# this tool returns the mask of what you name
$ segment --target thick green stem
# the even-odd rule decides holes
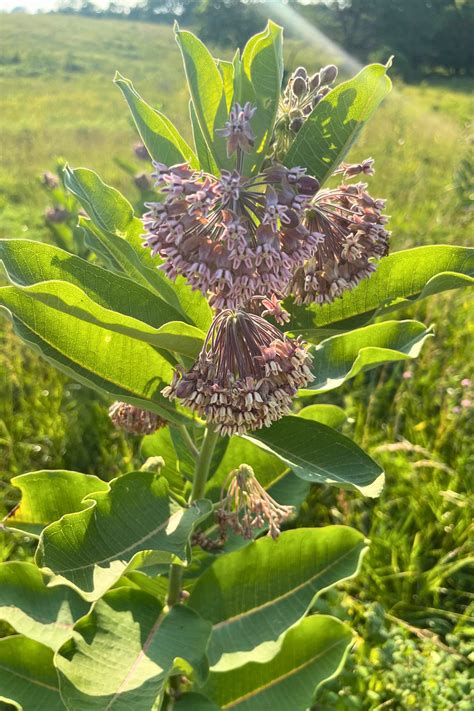
[[[211,460],[219,435],[211,426],[208,426],[205,433],[199,455],[196,464],[192,491],[190,499],[191,502],[204,496],[206,482],[208,477]]]
[[[167,604],[170,607],[180,602],[181,590],[182,575],[183,573],[181,565],[171,564],[170,568],[168,585]]]

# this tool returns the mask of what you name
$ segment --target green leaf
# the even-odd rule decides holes
[[[335,618],[324,615],[315,615],[301,621],[299,625],[290,630],[285,637],[280,652],[270,661],[264,664],[252,662],[234,670],[222,673],[211,673],[208,681],[202,691],[218,704],[223,711],[227,709],[241,709],[247,711],[306,711],[311,705],[315,693],[322,683],[337,675],[341,670],[353,639],[350,628]]]
[[[90,494],[84,500],[89,503],[88,509],[65,515],[58,521],[46,527],[42,533],[36,556],[37,564],[50,570],[55,574],[54,583],[70,584],[87,600],[97,599],[131,567],[144,551],[158,551],[178,557],[183,563],[189,559],[188,540],[196,524],[209,514],[212,505],[206,500],[195,502],[187,508],[183,508],[170,499],[168,481],[157,473],[140,471],[129,473],[111,481],[109,491]]]
[[[164,686],[172,672],[176,658],[183,658],[195,671],[197,678],[202,681],[206,673],[205,650],[210,631],[210,624],[188,608],[175,605],[166,615],[158,600],[141,591],[123,587],[110,592],[95,604],[90,614],[76,625],[74,637],[65,644],[56,656],[56,665],[59,672],[61,693],[68,708],[77,711],[113,708],[117,711],[151,711],[160,707],[156,702],[163,694]]]
[[[35,284],[31,286],[18,289],[22,294],[26,294],[33,300],[49,309],[58,311],[68,317],[134,338],[156,347],[193,358],[197,356],[202,346],[205,337],[205,333],[193,326],[179,321],[165,323],[157,329],[140,320],[100,306],[78,287],[68,282],[56,281],[49,281]]]
[[[18,632],[49,647],[54,650],[58,649],[71,634],[74,623],[88,611],[89,605],[72,590],[65,587],[48,588],[41,573],[34,564],[27,562],[10,561],[0,565],[0,619],[7,622]]]
[[[64,705],[61,700],[59,692],[57,674],[53,664],[53,651],[48,647],[20,635],[14,635],[0,639],[0,701],[10,702],[18,709],[28,711],[32,710],[32,699],[34,699],[34,711],[64,711]]]
[[[343,425],[347,418],[344,410],[336,405],[328,404],[313,404],[303,408],[297,413],[298,417],[319,422],[329,427],[337,429]]]
[[[229,114],[233,104],[234,94],[234,66],[233,62],[217,59],[215,61],[223,81],[224,92],[226,99],[226,105],[227,111]]]
[[[407,320],[405,321],[388,321],[374,324],[326,339],[312,350],[315,366],[315,380],[300,394],[311,394],[328,391],[339,387],[347,380],[354,377],[361,371],[372,369],[383,363],[410,359],[418,357],[423,345],[427,339],[433,336],[433,331],[417,321]]]
[[[353,529],[342,526],[328,526],[320,529],[300,529],[283,532],[276,542],[268,537],[261,538],[242,549],[217,558],[211,567],[198,579],[189,599],[189,605],[204,618],[212,622],[213,628],[208,650],[209,663],[213,671],[227,671],[251,661],[267,662],[280,650],[283,634],[306,614],[319,594],[339,581],[354,576],[358,571],[362,554],[366,549],[363,535]]]
[[[144,286],[155,289],[164,300],[180,312],[184,318],[201,328],[206,329],[212,319],[211,310],[205,298],[200,292],[192,291],[183,278],[179,278],[172,284],[157,268],[161,262],[160,258],[152,257],[150,250],[144,248],[142,244],[143,223],[133,215],[133,209],[129,202],[115,189],[105,184],[95,172],[83,168],[73,169],[66,167],[64,181],[67,188],[75,195],[92,220],[79,219],[79,224],[90,233],[117,266],[129,276]]]
[[[233,169],[235,163],[226,156],[226,140],[215,135],[215,130],[223,128],[228,118],[224,82],[215,60],[202,42],[192,33],[188,31],[180,31],[176,24],[175,36],[182,55],[186,76],[191,97],[202,133],[216,163],[219,168]]]
[[[282,37],[282,28],[271,21],[269,21],[264,31],[250,38],[242,54],[241,65],[241,103],[249,102],[258,108],[250,124],[255,134],[255,146],[252,152],[244,157],[244,171],[246,175],[250,175],[258,171],[266,155],[269,142],[272,136],[280,96],[283,74]]]
[[[62,281],[70,283],[78,287],[101,306],[141,320],[148,324],[157,328],[165,323],[181,319],[181,311],[172,307],[153,291],[136,281],[93,264],[52,245],[24,239],[0,240],[0,257],[11,281],[18,285],[28,286],[45,281]]]
[[[110,330],[102,325],[83,320],[84,311],[66,313],[56,308],[57,304],[49,299],[38,301],[41,291],[46,292],[48,283],[31,287],[19,287],[9,286],[0,288],[0,306],[4,307],[45,343],[53,348],[52,359],[56,351],[93,379],[96,375],[105,385],[105,389],[111,393],[117,392],[116,388],[129,394],[130,397],[152,402],[154,409],[166,419],[181,422],[186,419],[160,392],[171,379],[173,371],[172,365],[149,344],[125,334]],[[115,312],[106,311],[112,320]],[[66,285],[70,290],[78,288]]]
[[[319,329],[330,324],[333,330],[344,330],[362,325],[379,315],[384,315],[434,294],[444,291],[474,284],[474,248],[444,245],[430,245],[396,252],[382,259],[371,277],[362,281],[357,287],[333,303],[321,306],[315,305],[308,307],[291,307],[292,319],[292,330],[309,335],[317,333]]]
[[[11,484],[20,489],[22,496],[20,503],[6,519],[7,527],[16,528],[33,535],[39,535],[45,526],[59,519],[65,514],[84,509],[83,499],[90,493],[109,490],[109,485],[94,475],[62,470],[41,470],[34,472],[27,473],[11,478]]]
[[[391,82],[387,75],[387,66],[379,64],[371,64],[363,69],[352,79],[341,84],[327,94],[316,106],[299,131],[283,162],[288,167],[300,166],[306,168],[308,173],[324,183],[341,163],[365,124],[391,89]]]
[[[201,129],[193,102],[190,100],[189,105],[190,117],[196,153],[198,157],[201,170],[216,176],[219,172],[219,171],[205,138]]]
[[[262,429],[244,437],[276,455],[292,469],[296,475],[308,481],[357,490],[365,496],[376,497],[380,495],[384,482],[384,471],[361,449],[353,441],[336,431],[320,423],[295,416],[287,416],[274,423],[270,428]]]
[[[193,167],[197,167],[196,157],[191,149],[168,118],[160,112],[147,104],[134,88],[132,82],[117,72],[113,82],[118,85],[127,102],[139,134],[151,157],[157,162],[163,163],[168,166],[188,161]]]

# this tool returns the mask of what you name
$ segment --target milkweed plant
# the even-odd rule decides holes
[[[348,624],[314,610],[316,598],[331,586],[356,575],[368,543],[362,534],[346,526],[298,529],[293,522],[312,485],[334,486],[377,498],[385,482],[381,467],[339,430],[345,419],[343,410],[313,397],[335,389],[364,369],[417,356],[432,330],[416,320],[393,320],[392,312],[426,296],[468,283],[473,251],[457,246],[424,246],[389,254],[391,241],[384,199],[370,191],[374,161],[344,162],[361,129],[391,89],[387,66],[372,63],[346,82],[338,83],[336,66],[326,66],[312,75],[299,66],[283,84],[282,29],[271,22],[229,61],[217,60],[192,32],[175,29],[187,79],[193,146],[187,142],[167,117],[147,104],[123,75],[115,78],[150,157],[156,192],[142,215],[135,215],[129,202],[90,169],[65,167],[64,184],[81,206],[80,222],[88,259],[53,246],[23,239],[1,240],[0,255],[11,284],[0,288],[0,305],[12,320],[16,333],[55,367],[109,398],[112,423],[142,437],[143,467],[110,480],[72,471],[36,471],[12,479],[22,498],[3,523],[12,535],[27,535],[38,543],[34,563],[13,561],[0,565],[0,616],[15,632],[0,640],[0,698],[24,711],[111,709],[201,711],[224,709],[303,711],[311,707],[318,687],[339,672],[354,640]]]

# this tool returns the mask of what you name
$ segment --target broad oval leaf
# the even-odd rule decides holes
[[[192,130],[196,153],[199,161],[199,165],[202,170],[213,175],[218,175],[219,171],[205,138],[199,123],[195,108],[192,100],[190,100],[189,105],[190,118]]]
[[[64,586],[56,587],[47,587],[45,580],[36,565],[28,562],[11,561],[0,564],[0,620],[6,621],[18,632],[54,650],[58,649],[71,635],[74,623],[88,611],[89,605],[73,590]]]
[[[330,325],[332,330],[345,331],[365,324],[378,315],[383,315],[431,295],[444,291],[474,284],[474,248],[445,245],[431,245],[396,252],[380,260],[375,272],[356,287],[331,304],[320,306],[301,307],[289,306],[292,315],[291,328],[308,337],[312,334],[317,335],[319,330]]]
[[[53,651],[48,647],[38,642],[20,635],[14,635],[0,639],[0,700],[13,704],[18,709],[28,711],[32,708],[31,703],[34,698],[34,711],[64,711],[64,705],[60,696],[57,674],[53,662]]]
[[[33,535],[39,535],[44,527],[57,520],[65,514],[81,510],[88,505],[83,503],[84,497],[94,492],[109,490],[109,485],[98,477],[77,472],[62,470],[42,470],[34,472],[27,473],[11,478],[11,484],[20,489],[22,496],[20,503],[5,519],[5,523],[12,528],[16,528]]]
[[[285,156],[284,163],[289,167],[299,166],[306,168],[308,173],[318,179],[322,185],[340,164],[358,136],[362,128],[391,89],[391,82],[387,75],[387,66],[379,64],[372,64],[367,66],[350,80],[340,84],[326,95],[316,106],[301,128]]]
[[[154,409],[166,419],[179,422],[187,420],[161,393],[162,388],[172,379],[173,367],[152,345],[98,324],[83,320],[83,310],[76,314],[60,311],[49,300],[39,301],[36,296],[37,289],[45,289],[45,284],[32,287],[22,287],[8,286],[0,288],[0,306],[4,307],[53,350],[52,357],[57,352],[92,378],[99,377],[108,392],[113,393],[117,387],[133,398],[149,401],[154,405]],[[78,289],[70,285],[65,285],[70,289]],[[113,316],[113,312],[106,312]]]
[[[281,650],[272,660],[263,664],[252,662],[231,671],[220,673],[212,671],[202,692],[218,704],[222,710],[237,709],[245,711],[306,711],[311,705],[315,693],[324,682],[337,675],[341,670],[353,639],[352,633],[349,627],[333,617],[322,615],[315,615],[304,619],[285,636]]]
[[[242,104],[248,101],[258,108],[251,122],[252,129],[255,135],[255,145],[252,152],[244,156],[244,171],[246,175],[251,175],[258,171],[265,157],[269,143],[271,139],[280,97],[283,74],[282,35],[282,28],[270,20],[264,31],[253,36],[248,42],[242,54],[241,63],[240,83],[241,91],[240,100]]]
[[[326,339],[313,349],[315,379],[300,394],[312,394],[328,391],[336,388],[362,371],[374,368],[383,363],[417,358],[425,341],[433,335],[433,331],[417,321],[407,320],[405,321],[390,321],[374,324]]]
[[[162,697],[165,685],[173,670],[176,658],[181,657],[194,669],[197,679],[202,682],[207,672],[205,651],[211,625],[190,609],[177,605],[166,614],[159,601],[141,590],[122,588],[110,592],[95,604],[91,612],[76,625],[74,636],[61,648],[55,660],[59,673],[61,693],[68,708],[77,711],[112,708],[118,711],[152,711],[160,707],[156,702]]]
[[[133,562],[134,557],[146,551],[156,551],[177,557],[184,562],[188,561],[189,551],[188,540],[195,526],[209,514],[212,505],[206,500],[196,501],[186,509],[180,506],[169,497],[168,481],[157,473],[141,471],[128,473],[110,482],[110,491],[89,494],[84,500],[90,504],[86,510],[66,515],[43,530],[36,555],[37,564],[54,574],[53,584],[69,584],[86,599],[93,600],[98,598],[119,579]]]
[[[194,692],[182,694],[175,703],[175,707],[177,711],[220,711],[220,707],[208,698],[201,694]]]
[[[146,103],[134,88],[132,82],[117,72],[114,81],[120,89],[129,107],[139,134],[150,155],[156,162],[160,162],[169,166],[186,161],[191,163],[192,167],[197,167],[196,158],[192,150],[168,118],[163,114]]]
[[[18,285],[27,286],[46,281],[61,281],[70,283],[78,287],[102,307],[139,319],[156,328],[170,321],[181,320],[181,311],[173,307],[161,298],[153,291],[136,281],[89,262],[52,245],[24,239],[0,240],[0,256],[10,280]]]
[[[318,594],[337,583],[356,574],[366,545],[363,535],[350,528],[342,526],[330,526],[319,529],[299,529],[283,532],[275,543],[270,537],[261,538],[241,550],[219,557],[198,580],[189,597],[189,605],[203,617],[214,624],[208,650],[209,663],[214,671],[227,671],[251,661],[263,663],[275,656],[281,646],[282,635],[306,614]]]
[[[298,476],[307,481],[357,490],[365,496],[374,497],[379,496],[384,484],[384,473],[380,466],[351,440],[335,430],[321,423],[291,415],[284,417],[269,428],[256,431],[244,437],[278,456]]]
[[[216,135],[216,130],[224,127],[225,123],[228,119],[224,82],[215,60],[202,42],[192,33],[188,31],[182,31],[176,26],[176,40],[181,51],[188,85],[191,97],[202,133],[208,146],[219,169],[234,169],[234,162],[227,157],[226,148],[226,140]]]

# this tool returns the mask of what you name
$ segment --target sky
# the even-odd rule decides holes
[[[21,6],[31,12],[35,12],[39,10],[46,11],[53,9],[58,4],[58,0],[0,0],[0,11],[9,11],[16,7]],[[108,7],[110,0],[94,0],[94,4],[99,7]],[[127,5],[131,6],[136,4],[136,0],[119,0],[119,3],[123,5]]]

